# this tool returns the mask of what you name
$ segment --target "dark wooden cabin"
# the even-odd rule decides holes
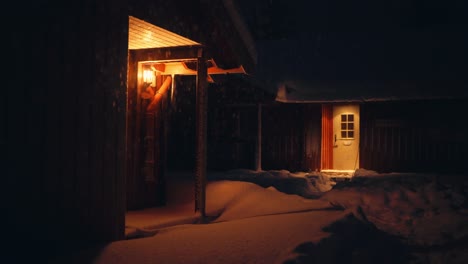
[[[460,85],[446,82],[425,85],[424,90],[418,91],[410,87],[405,88],[376,86],[375,90],[356,90],[348,87],[351,93],[346,93],[347,87],[331,89],[335,94],[328,92],[315,93],[313,84],[308,88],[302,87],[306,92],[309,88],[309,94],[291,90],[285,91],[284,87],[279,89],[277,100],[282,103],[267,118],[271,118],[278,129],[265,130],[264,144],[273,144],[272,148],[264,145],[263,149],[272,156],[277,155],[269,161],[265,156],[263,168],[268,168],[310,171],[353,171],[360,168],[382,172],[407,172],[460,173],[464,171],[464,161],[468,156],[468,141],[465,136],[468,132],[468,126],[464,119],[464,109],[468,101],[466,92]],[[352,115],[353,120],[343,120]],[[283,134],[278,137],[278,130]]]
[[[255,51],[248,40],[246,30],[235,13],[231,1],[181,1],[118,0],[114,1],[36,1],[29,3],[12,3],[3,17],[5,25],[9,25],[5,31],[7,68],[1,118],[1,148],[5,163],[3,177],[2,207],[8,241],[13,246],[26,237],[34,248],[29,251],[36,254],[38,258],[68,249],[124,239],[125,214],[128,208],[151,205],[160,202],[155,186],[139,186],[142,175],[146,175],[148,182],[158,182],[159,172],[165,168],[154,161],[167,161],[165,141],[154,140],[166,136],[168,118],[155,117],[142,111],[147,105],[138,92],[142,81],[138,71],[142,61],[164,60],[169,61],[185,59],[188,64],[196,62],[197,68],[189,77],[203,87],[213,62],[217,64],[215,70],[241,69],[245,72],[252,72],[255,66]],[[190,46],[135,50],[129,49],[129,17],[137,18],[198,43]],[[167,117],[165,110],[172,104],[166,92],[151,108]],[[142,174],[140,169],[145,166],[143,155],[155,157],[145,165],[157,164]],[[196,149],[200,157],[204,157],[204,140],[198,140]],[[168,75],[158,79],[163,83],[170,77],[177,84],[181,77]],[[148,196],[151,192],[142,192],[143,198],[137,196],[141,188],[152,188],[153,196]],[[188,110],[203,118],[205,108]],[[203,173],[206,159],[201,158],[197,169]],[[201,125],[196,138],[203,138],[206,126]],[[161,144],[144,148],[150,139]],[[19,18],[28,24],[17,23]]]

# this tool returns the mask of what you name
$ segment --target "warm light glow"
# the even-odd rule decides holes
[[[148,105],[147,110],[149,112],[154,111],[157,104],[160,100],[162,96],[169,88],[171,84],[172,80],[172,76],[167,76],[165,80],[161,86],[154,95],[152,100],[150,104]]]
[[[148,83],[153,83],[154,81],[155,76],[153,71],[151,70],[144,70],[143,73],[143,82]]]
[[[134,49],[160,48],[165,47],[192,46],[200,46],[201,44],[197,42],[179,35],[175,33],[142,20],[132,16],[129,16],[128,48],[131,50]]]

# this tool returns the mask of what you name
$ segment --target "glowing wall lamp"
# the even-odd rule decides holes
[[[145,69],[143,72],[143,82],[147,85],[149,85],[153,87],[155,86],[155,74],[153,70],[149,69]]]

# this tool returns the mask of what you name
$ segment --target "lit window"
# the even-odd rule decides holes
[[[344,139],[353,139],[354,137],[354,114],[342,114],[341,117],[341,138]]]

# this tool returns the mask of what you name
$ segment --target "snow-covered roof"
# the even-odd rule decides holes
[[[270,83],[270,87],[277,95],[276,101],[292,103],[355,102],[432,99],[468,97],[468,80],[464,72],[467,66],[463,53],[458,52],[459,48],[450,46],[452,36],[447,36],[443,33],[419,32],[404,32],[376,35],[372,34],[330,33],[324,34],[315,33],[305,37],[261,42],[257,77]]]
[[[468,87],[466,83],[455,82],[451,81],[414,82],[396,81],[389,82],[377,81],[308,81],[294,80],[292,81],[282,81],[277,84],[277,92],[276,101],[287,103],[324,103],[361,102],[396,101],[397,100],[418,100],[447,99],[468,98]]]

